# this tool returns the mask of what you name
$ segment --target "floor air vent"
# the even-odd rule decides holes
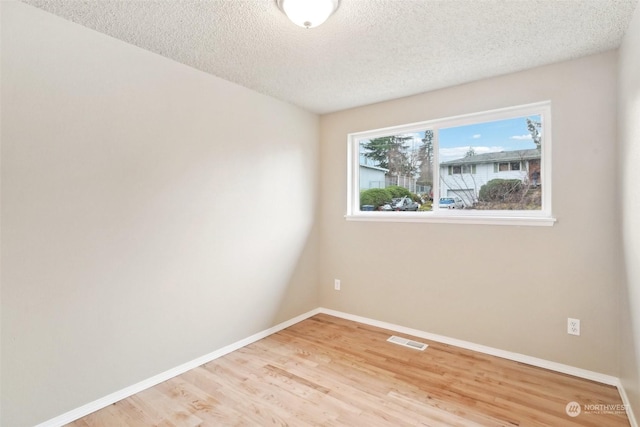
[[[423,351],[424,350],[429,346],[426,344],[410,340],[396,336],[392,336],[386,341],[390,342],[407,347]]]

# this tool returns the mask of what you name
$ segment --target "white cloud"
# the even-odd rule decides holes
[[[480,146],[476,147],[473,147],[476,154],[482,154],[494,152],[500,152],[505,150],[505,148],[501,146],[493,146],[489,147],[485,146]]]
[[[471,137],[474,139],[478,139],[481,138],[481,134],[475,134]]]
[[[452,160],[463,158],[468,151],[470,146],[458,146],[460,147],[442,148],[439,151],[439,162],[446,162]],[[499,152],[504,151],[504,147],[498,146],[473,146],[473,150],[477,154],[475,155],[493,152]]]
[[[441,148],[439,151],[439,158],[440,162],[445,162],[447,161],[464,157],[465,153],[468,151],[469,147],[453,147],[451,148]]]
[[[532,138],[531,134],[527,134],[525,135],[521,135],[511,136],[510,139],[519,140],[531,140]]]

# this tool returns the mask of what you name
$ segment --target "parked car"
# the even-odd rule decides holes
[[[419,204],[415,202],[409,197],[405,197],[392,199],[392,203],[384,205],[383,210],[392,211],[417,211],[419,207]]]
[[[442,209],[463,209],[464,207],[464,203],[461,198],[457,196],[452,196],[454,197],[446,197],[440,198],[439,203],[439,208]]]

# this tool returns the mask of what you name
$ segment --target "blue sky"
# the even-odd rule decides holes
[[[470,147],[473,147],[476,154],[494,152],[536,148],[536,147],[527,128],[526,117],[509,119],[449,128],[441,128],[439,132],[439,148],[440,162],[451,160],[463,157]],[[540,121],[540,115],[528,116],[535,121]]]
[[[439,161],[444,162],[464,157],[471,146],[476,154],[537,148],[536,147],[527,128],[526,117],[521,117],[502,120],[448,128],[439,128]],[[412,136],[413,140],[406,142],[410,151],[417,150],[422,144],[424,132],[409,133],[402,136]],[[538,123],[541,119],[540,115],[527,116]],[[361,153],[361,163],[370,164]],[[361,144],[366,142],[368,140],[362,140]],[[362,154],[362,144],[360,149]]]

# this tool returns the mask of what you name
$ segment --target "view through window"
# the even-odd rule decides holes
[[[439,129],[439,199],[452,199],[462,203],[464,209],[501,210],[541,210],[542,204],[540,174],[541,170],[542,120],[540,114],[447,128]],[[442,208],[446,203],[439,203]]]
[[[460,215],[517,212],[521,215],[550,214],[549,152],[550,134],[548,130],[550,114],[548,103],[540,104],[398,127],[390,129],[350,135],[352,158],[352,187],[351,214],[383,212],[413,212],[418,215],[434,212]]]

